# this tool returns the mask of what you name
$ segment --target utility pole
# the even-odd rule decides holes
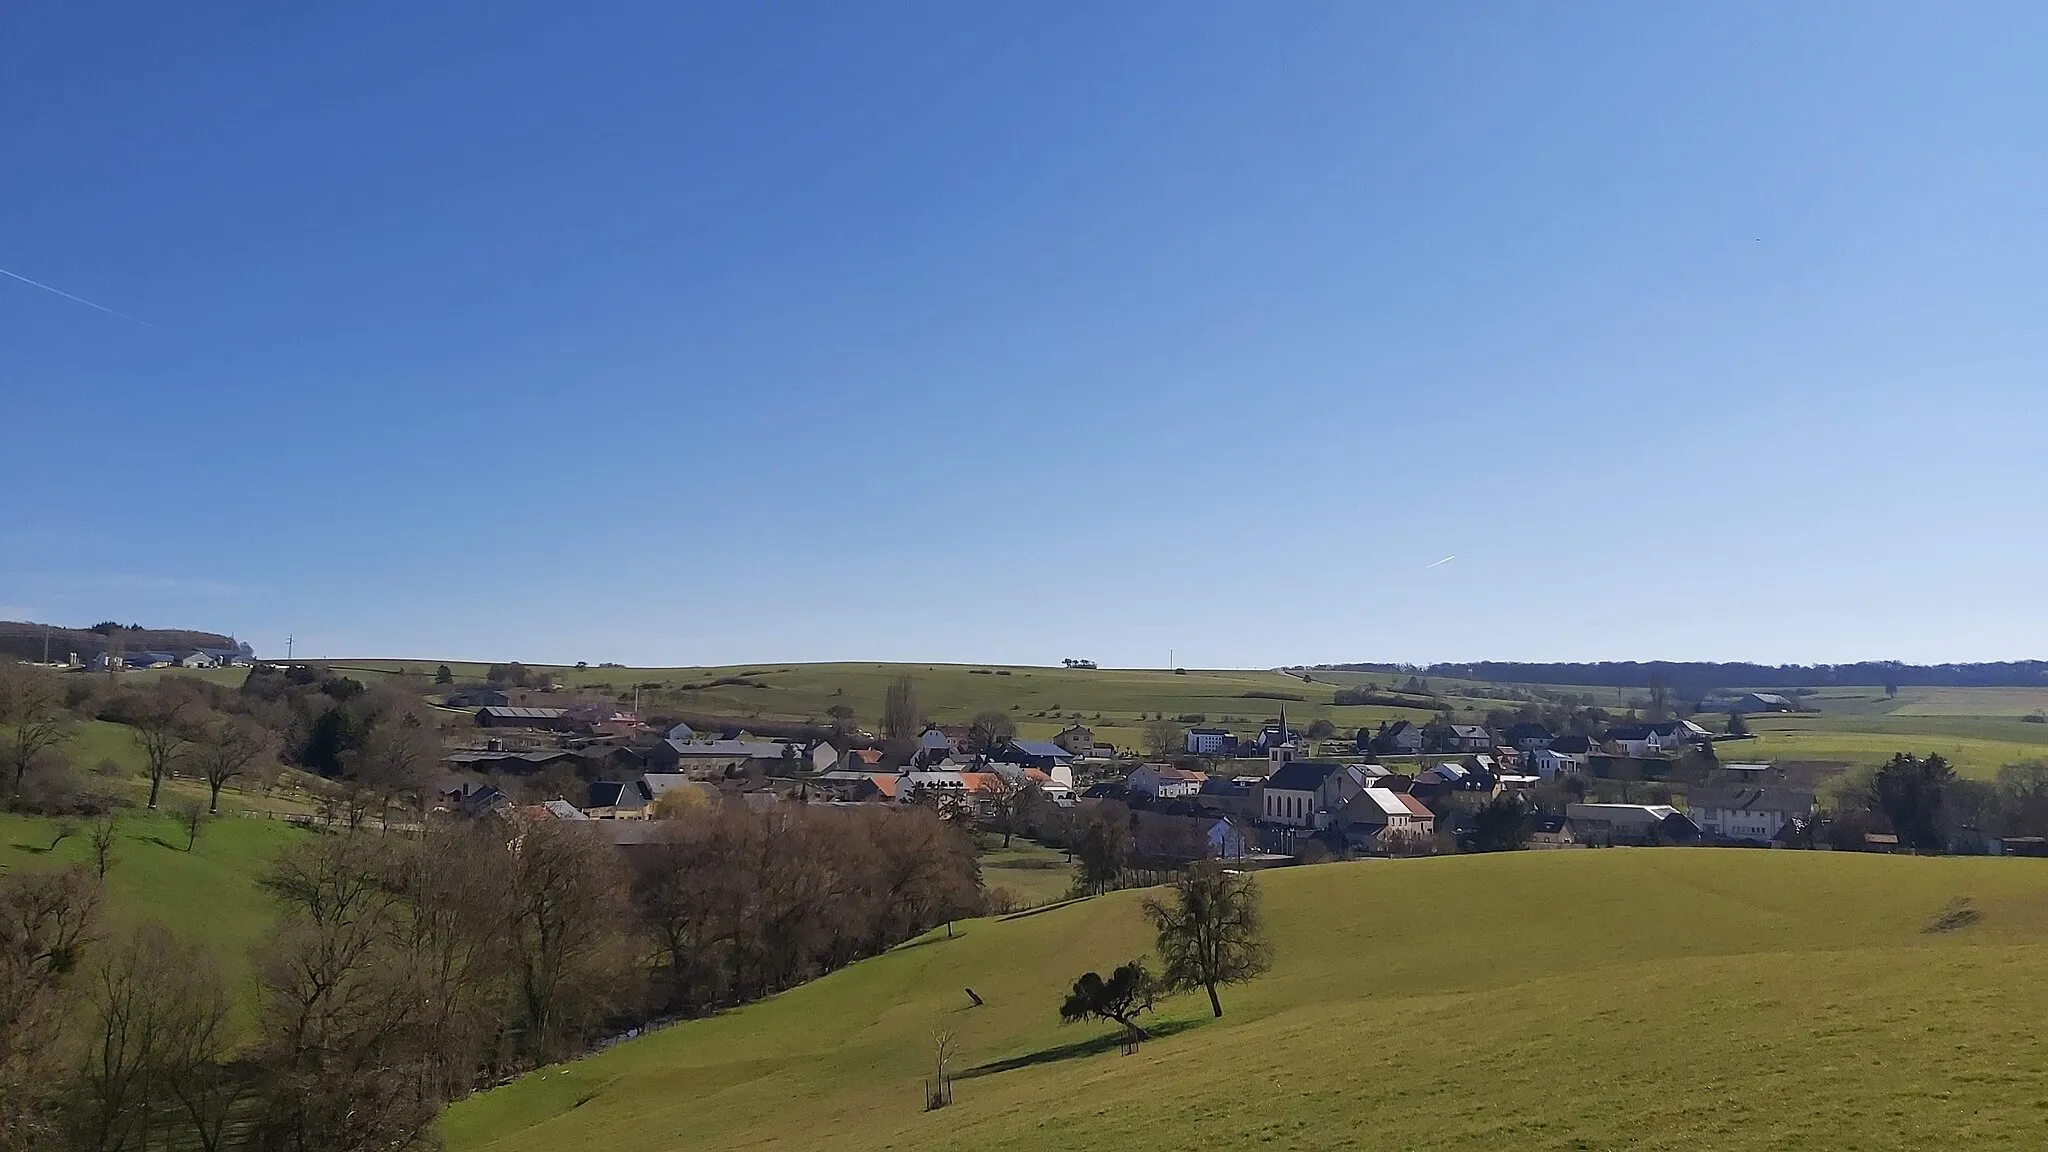
[[[287,662],[290,663],[292,659],[293,649],[295,638],[293,634],[288,634],[287,641]]]
[[[50,664],[50,651],[51,625],[45,624],[45,635],[43,649],[43,656],[42,663],[46,665]]]

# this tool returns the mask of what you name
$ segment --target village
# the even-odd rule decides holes
[[[450,777],[439,798],[448,810],[477,816],[489,812],[607,823],[592,829],[620,844],[644,842],[657,833],[643,822],[718,803],[769,811],[783,805],[928,805],[987,830],[1070,847],[1075,824],[1107,818],[1127,827],[1132,861],[1168,869],[1206,858],[1249,868],[1339,858],[1419,856],[1461,851],[1667,845],[1814,846],[1817,780],[1792,769],[1719,759],[1714,733],[1687,719],[1615,722],[1592,733],[1558,733],[1536,721],[1500,726],[1402,720],[1347,735],[1290,725],[1284,711],[1252,733],[1205,725],[1171,726],[1145,753],[1100,743],[1093,729],[1077,723],[1042,741],[975,727],[926,723],[906,742],[842,732],[842,740],[764,736],[737,726],[701,732],[684,723],[652,728],[631,711],[602,704],[550,707],[511,703],[517,694],[488,687],[448,694],[443,707],[471,709],[472,735],[443,757]],[[1785,697],[1753,694],[1729,703],[1736,710],[1790,710]]]

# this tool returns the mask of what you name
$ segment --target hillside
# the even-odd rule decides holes
[[[913,677],[920,705],[935,721],[965,724],[976,712],[992,709],[1009,713],[1025,736],[1046,737],[1075,722],[1092,727],[1099,738],[1126,748],[1143,747],[1142,723],[1155,715],[1204,718],[1197,722],[1234,726],[1249,735],[1284,709],[1292,726],[1324,718],[1346,731],[1392,719],[1426,720],[1433,714],[1431,706],[1335,705],[1338,687],[1400,683],[1400,678],[1314,673],[1312,682],[1270,670],[1087,670],[1019,666],[867,663],[768,664],[713,668],[548,668],[571,690],[631,701],[638,687],[643,711],[656,715],[710,716],[824,723],[835,704],[853,708],[858,725],[877,726],[888,684],[900,675]],[[1462,686],[1448,683],[1434,686],[1442,703],[1462,714],[1507,705],[1521,690],[1496,686]],[[340,673],[434,672],[435,662],[337,659],[324,664]],[[450,671],[462,680],[482,680],[487,665],[454,663]]]
[[[1682,1148],[2031,1147],[2039,1144],[2038,1092],[2048,1055],[2034,1023],[2048,1007],[2048,871],[2034,861],[1723,851],[1619,850],[1364,863],[1283,870],[1262,877],[1278,958],[1271,975],[1226,995],[1227,1018],[1213,1022],[1193,997],[1165,1005],[1157,1039],[1125,1058],[1097,1027],[1060,1028],[1055,1006],[1081,969],[1111,965],[1147,947],[1136,894],[1129,892],[913,943],[762,1004],[654,1034],[456,1105],[442,1125],[451,1149],[526,1152],[590,1146],[618,1152],[675,1148],[960,1149]],[[922,1113],[920,1090],[935,1022],[956,1031],[965,1048],[953,1107]],[[1966,895],[1983,913],[1979,924],[1942,935],[1923,931],[1940,909]],[[974,987],[988,1006],[967,1009],[963,988]]]
[[[235,648],[237,642],[229,636],[203,631],[176,629],[138,629],[120,628],[114,636],[99,631],[61,627],[32,622],[0,621],[0,656],[26,660],[42,660],[47,649],[49,659],[61,662],[74,652],[84,661],[108,650],[116,638],[124,651],[163,651],[179,654],[202,648]]]

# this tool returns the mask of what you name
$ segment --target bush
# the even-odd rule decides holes
[[[1014,913],[1023,907],[1022,900],[1015,891],[1007,887],[999,886],[988,890],[984,895],[984,905],[986,914],[999,916]]]
[[[2048,724],[2048,714],[2040,711],[2035,711],[2022,717],[2022,722],[2037,724]]]

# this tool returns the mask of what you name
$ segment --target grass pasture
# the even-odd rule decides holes
[[[2048,1007],[2048,868],[2035,861],[1696,850],[1613,850],[1330,865],[1262,874],[1278,960],[1269,976],[1225,994],[1226,1018],[1213,1022],[1197,996],[1170,1001],[1153,1025],[1162,1036],[1124,1058],[1100,1027],[1056,1024],[1060,992],[1083,969],[1110,966],[1148,945],[1134,892],[929,937],[752,1007],[664,1030],[455,1105],[442,1127],[454,1152],[527,1152],[593,1145],[617,1152],[678,1148],[891,1149],[1479,1149],[2039,1147],[2048,1047],[2035,1023]],[[920,1100],[934,1024],[953,1030],[963,1045],[953,1106],[927,1115]],[[1923,930],[1957,896],[1972,897],[1983,920],[1951,934]],[[988,1003],[969,1009],[965,986]]]
[[[255,882],[276,851],[305,833],[280,820],[227,815],[207,825],[190,852],[185,851],[185,835],[171,816],[129,812],[122,816],[103,908],[103,926],[115,931],[150,918],[219,954],[238,1002],[247,1007],[254,993],[248,978],[250,950],[268,933],[275,919],[272,903]],[[0,813],[0,872],[87,863],[91,857],[87,827],[80,820],[77,833],[51,848],[58,821]]]
[[[1063,851],[1043,847],[1018,837],[1007,850],[999,847],[986,850],[979,856],[983,882],[986,889],[1006,888],[1014,892],[1024,906],[1033,907],[1054,902],[1065,897],[1077,875],[1076,869]]]
[[[841,703],[854,709],[858,725],[878,727],[887,685],[901,674],[913,677],[921,707],[940,723],[963,723],[982,710],[1006,711],[1026,737],[1048,737],[1074,722],[1094,728],[1098,738],[1129,749],[1143,747],[1142,723],[1155,714],[1205,716],[1207,722],[1253,731],[1285,709],[1291,726],[1325,718],[1344,731],[1399,718],[1427,720],[1428,709],[1334,705],[1335,674],[1314,673],[1314,684],[1278,672],[1188,670],[1183,676],[1162,670],[1081,670],[1018,666],[868,663],[790,664],[771,663],[717,668],[627,669],[556,669],[570,689],[630,697],[636,685],[643,686],[643,710],[825,723],[829,709]],[[373,660],[335,660],[326,665],[338,672],[385,674],[404,668],[432,673],[434,663]],[[450,665],[461,679],[482,678],[485,665]],[[1484,708],[1499,703],[1459,700],[1454,705]],[[1363,678],[1347,675],[1346,686]]]

